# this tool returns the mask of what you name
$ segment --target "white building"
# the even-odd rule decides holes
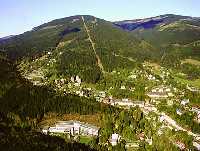
[[[178,115],[182,115],[184,113],[179,109],[177,109],[176,112]]]
[[[82,135],[88,135],[97,136],[98,134],[98,132],[99,128],[95,126],[85,123],[77,121],[58,121],[55,125],[54,127],[50,127],[48,128],[49,129],[43,128],[42,132],[46,134],[49,132],[50,133],[67,133],[73,135],[79,134]]]
[[[117,144],[119,141],[121,137],[119,134],[115,133],[113,134],[112,135],[110,141],[110,142],[112,145],[113,146],[117,145]]]
[[[166,119],[165,118],[164,115],[161,115],[159,119],[161,123],[162,122]]]
[[[75,82],[73,75],[71,78],[71,82]]]
[[[189,99],[184,99],[181,101],[181,105],[185,105],[184,106],[189,103]]]
[[[119,89],[125,90],[127,88],[125,86],[121,86],[121,88]]]
[[[81,84],[81,77],[80,79],[78,75],[77,75],[75,80],[76,80],[77,83]]]

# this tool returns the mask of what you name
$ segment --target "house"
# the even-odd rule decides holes
[[[176,144],[179,148],[180,150],[184,150],[186,148],[185,144],[179,141],[177,141]]]
[[[61,84],[65,84],[66,80],[67,79],[60,79]]]
[[[152,142],[152,138],[150,139],[148,138],[144,140],[150,145],[152,145],[153,141]]]
[[[196,107],[192,107],[192,109],[190,111],[198,113],[199,111],[200,113],[200,109]]]
[[[159,119],[160,119],[160,122],[162,122],[166,119],[165,118],[162,114]]]
[[[176,109],[176,113],[179,115],[182,115],[183,113],[180,109]]]
[[[184,99],[181,101],[181,105],[185,106],[185,105],[189,103],[189,99]]]
[[[73,82],[74,84],[75,80],[73,76],[71,78],[71,82]]]
[[[81,84],[81,78],[79,78],[78,74],[75,79],[76,82],[80,84]]]
[[[148,80],[155,80],[156,78],[152,75],[151,74],[147,76]]]
[[[119,134],[115,133],[113,134],[112,135],[110,141],[111,145],[113,146],[117,145],[117,144],[119,141],[121,137]]]
[[[197,142],[193,142],[193,146],[196,147],[197,150],[200,150],[200,144]]]
[[[47,135],[48,134],[48,130],[49,128],[50,127],[46,126],[42,129],[42,133]]]
[[[144,140],[145,138],[144,132],[143,132],[139,134],[138,133],[138,137],[140,140]]]

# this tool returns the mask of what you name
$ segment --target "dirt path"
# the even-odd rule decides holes
[[[105,73],[103,66],[101,62],[100,58],[96,52],[95,45],[95,44],[91,38],[89,29],[88,28],[86,24],[83,16],[82,15],[82,20],[86,31],[90,42],[95,55],[97,60],[97,64],[103,73]]]

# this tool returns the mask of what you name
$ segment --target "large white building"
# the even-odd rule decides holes
[[[99,128],[90,124],[85,123],[77,121],[59,121],[54,125],[56,126],[45,128],[41,131],[46,134],[49,133],[67,133],[73,135],[79,134],[82,135],[88,135],[97,136],[98,134],[98,132]]]

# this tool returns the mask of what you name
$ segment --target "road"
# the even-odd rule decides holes
[[[163,116],[164,121],[169,124],[169,125],[174,127],[178,130],[185,131],[190,135],[194,137],[198,137],[196,136],[200,137],[200,134],[196,134],[184,128],[177,124],[177,122],[163,112],[159,112],[155,106],[151,104],[149,108],[149,104],[145,104],[144,108],[141,108],[143,112],[153,112],[157,114],[159,116]]]

